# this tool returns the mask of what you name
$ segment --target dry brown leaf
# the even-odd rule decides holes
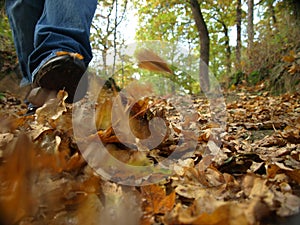
[[[82,154],[76,153],[66,162],[66,165],[62,168],[66,171],[73,171],[77,169],[82,168],[85,163],[86,165],[86,163],[85,159],[80,155]]]
[[[258,177],[256,178],[255,178],[253,182],[253,187],[252,185],[251,190],[249,194],[249,198],[264,197],[266,197],[265,196],[269,190],[269,189],[266,184],[267,182],[267,180],[262,179]]]
[[[288,71],[289,73],[293,75],[294,74],[300,71],[300,66],[296,64],[294,64],[291,66],[290,67]]]
[[[31,185],[34,169],[35,157],[34,159],[35,151],[34,146],[26,135],[22,134],[18,138],[12,150],[12,154],[5,157],[7,161],[0,168],[0,201],[1,215],[6,222],[6,224],[13,224],[21,219],[26,216],[32,215],[37,209],[35,202],[34,196],[31,189]]]
[[[201,185],[193,184],[178,184],[176,188],[175,187],[175,192],[179,195],[185,197],[185,198],[196,199],[200,198],[206,195],[208,190]]]
[[[173,73],[166,61],[162,59],[162,58],[152,51],[147,49],[141,49],[136,55],[136,57],[138,61],[138,66],[141,68],[146,69],[151,71],[160,72],[164,72],[172,74]]]
[[[280,169],[280,167],[274,164],[270,164],[269,166],[268,164],[267,173],[268,178],[274,178],[277,173]]]
[[[284,132],[281,132],[282,137],[284,137],[287,141],[291,143],[298,144],[300,143],[300,128],[298,128],[295,126],[286,126],[284,130],[282,131]]]
[[[287,94],[276,97],[264,92],[262,84],[252,88],[247,87],[243,93],[237,95],[233,102],[228,104],[228,128],[223,135],[215,135],[212,130],[219,126],[210,122],[211,114],[207,100],[196,97],[190,107],[198,109],[198,113],[181,123],[175,108],[168,100],[149,97],[153,93],[150,87],[136,82],[120,93],[120,107],[116,113],[118,118],[129,120],[130,127],[125,128],[125,133],[131,131],[136,139],[149,137],[148,122],[155,116],[164,118],[170,130],[163,141],[155,150],[151,150],[141,142],[135,140],[136,146],[142,153],[129,150],[121,144],[110,124],[102,126],[102,122],[109,122],[110,109],[99,109],[106,99],[105,107],[109,105],[116,96],[102,91],[98,99],[96,122],[99,130],[87,129],[90,133],[85,131],[80,140],[88,146],[87,153],[93,159],[90,168],[83,159],[73,141],[72,126],[72,117],[71,113],[52,113],[59,117],[51,122],[51,112],[44,112],[45,119],[37,124],[33,116],[19,117],[20,113],[14,108],[9,108],[0,102],[1,109],[5,109],[5,113],[1,113],[1,118],[8,118],[8,122],[0,122],[1,130],[0,138],[1,152],[0,179],[6,179],[14,184],[2,182],[0,187],[1,193],[0,198],[7,206],[2,213],[7,213],[9,221],[16,220],[21,224],[67,224],[71,222],[96,223],[95,217],[100,217],[100,224],[126,223],[130,225],[137,224],[141,215],[134,210],[143,207],[142,224],[262,224],[264,217],[274,213],[281,216],[287,216],[297,213],[299,209],[298,185],[300,181],[299,164],[300,111],[299,94]],[[135,165],[148,165],[156,161],[161,161],[176,149],[182,156],[182,160],[174,163],[175,174],[171,179],[150,187],[139,187],[133,196],[126,191],[128,187],[114,185],[121,188],[105,188],[99,177],[94,175],[93,166],[113,168],[113,162],[108,155],[128,164]],[[19,139],[22,130],[29,131],[33,138],[33,142],[29,140],[28,148],[35,146],[35,155],[27,150],[27,156],[22,149],[20,157],[13,153],[14,161],[8,157],[13,150],[14,139]],[[121,180],[141,180],[146,183],[160,176],[155,174],[148,177],[142,175],[130,176],[119,168],[113,171],[114,178]],[[170,73],[167,63],[159,57],[160,65],[143,58],[141,66],[153,71]],[[198,141],[196,151],[185,153],[192,145],[187,141],[196,139],[187,130],[193,125],[202,129],[197,137]],[[109,152],[98,155],[94,142],[100,138]],[[86,122],[92,117],[83,112],[77,123],[88,127],[96,121]],[[37,183],[28,182],[32,191],[20,188],[33,173],[37,175],[34,179]],[[14,166],[24,161],[35,162],[34,164]],[[181,136],[187,137],[184,143],[178,144]],[[61,105],[53,105],[53,111],[60,109]],[[250,93],[254,91],[262,93],[260,97]],[[19,209],[33,206],[33,211]],[[135,196],[140,196],[144,200],[141,204]],[[89,110],[92,104],[88,103],[85,110]],[[290,63],[286,68],[296,69]],[[45,150],[56,154],[44,154]],[[16,172],[22,170],[35,172]],[[129,114],[122,114],[122,110]],[[9,161],[12,165],[7,167]]]
[[[61,159],[55,154],[49,154],[37,149],[38,144],[33,144],[30,138],[25,135],[19,135],[16,144],[12,144],[11,148],[12,153],[6,152],[5,159],[5,163],[1,165],[0,170],[1,179],[0,194],[0,206],[2,219],[6,220],[7,224],[12,224],[25,219],[26,218],[32,218],[38,213],[38,209],[46,205],[45,209],[49,217],[45,219],[44,224],[49,224],[49,218],[54,213],[48,210],[64,210],[65,205],[62,205],[64,196],[64,193],[69,194],[68,192],[73,188],[82,193],[88,187],[84,186],[76,188],[77,183],[80,185],[80,182],[73,183],[69,180],[68,185],[65,179],[52,180],[51,174],[52,175],[56,173],[59,174],[62,170],[61,165],[65,164],[66,158]],[[74,204],[79,201],[70,198],[63,204]]]
[[[215,210],[212,214],[205,213],[201,214],[198,218],[191,223],[192,224],[198,225],[202,224],[209,225],[246,225],[250,224],[247,219],[243,209],[241,207],[237,207],[237,204],[227,204],[222,206],[221,206]]]
[[[300,170],[298,169],[294,169],[296,170],[288,171],[284,172],[293,180],[297,182],[299,185],[300,183]]]
[[[10,114],[3,116],[0,117],[0,132],[2,133],[13,132],[24,125],[30,117],[31,116],[26,117],[24,116],[18,117],[14,115],[8,115]]]
[[[57,98],[48,100],[44,105],[36,110],[37,120],[40,123],[45,122],[51,120],[55,120],[59,118],[62,114],[62,113],[67,111],[66,108],[65,104],[65,100],[68,96],[67,92],[62,90],[60,90],[57,94]]]
[[[99,225],[99,222],[101,218],[101,211],[102,211],[104,207],[99,198],[96,194],[88,194],[84,199],[79,205],[74,216],[78,222],[75,224],[78,224]]]
[[[245,210],[244,212],[246,216],[246,217],[250,224],[254,224],[256,223],[268,215],[269,215],[270,211],[269,206],[264,203],[262,198],[256,197],[258,198],[251,199],[249,205],[245,206]]]
[[[0,134],[0,148],[7,145],[9,143],[13,140],[14,135],[11,133],[2,133],[4,134]]]
[[[166,192],[164,188],[156,184],[152,184],[154,185],[150,185],[142,187],[142,196],[144,200],[143,207],[145,212],[152,214],[161,213],[165,213],[171,211],[175,203],[175,191],[172,192],[168,195],[166,195]]]
[[[184,224],[192,224],[203,225],[201,224],[210,225],[246,225],[250,224],[247,219],[243,207],[237,207],[238,205],[237,203],[225,202],[216,200],[213,196],[207,195],[194,201],[194,204],[187,209],[183,209],[179,210],[178,217],[179,222],[177,223]]]
[[[104,130],[108,128],[112,125],[111,118],[112,108],[113,106],[112,99],[105,98],[103,102],[97,104],[96,108],[95,117],[95,125],[97,130]]]
[[[297,56],[295,52],[294,51],[290,51],[289,55],[286,55],[282,57],[282,60],[285,62],[291,63],[294,62]]]
[[[280,206],[277,210],[277,214],[282,217],[294,215],[300,212],[300,198],[297,196],[287,192],[285,193],[278,192],[277,191],[275,200],[279,202],[280,202]]]
[[[205,187],[217,187],[225,183],[225,181],[224,177],[222,173],[212,166],[210,164],[210,166],[205,169],[206,170],[198,169],[198,165],[196,168],[198,171],[198,179],[201,185],[202,185]]]
[[[102,185],[102,189],[105,200],[104,201],[104,208],[101,212],[100,218],[99,220],[100,224],[117,224],[132,225],[136,225],[140,224],[140,220],[141,214],[140,210],[139,199],[137,196],[137,192],[132,188],[125,188],[114,183],[104,182]]]

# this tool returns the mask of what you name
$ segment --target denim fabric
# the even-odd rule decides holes
[[[97,5],[97,0],[21,0],[6,0],[6,10],[10,23],[13,32],[14,40],[21,69],[24,78],[22,83],[32,83],[36,73],[46,60],[54,56],[56,51],[65,51],[79,53],[84,57],[84,61],[87,67],[92,58],[92,53],[89,40],[91,22]]]

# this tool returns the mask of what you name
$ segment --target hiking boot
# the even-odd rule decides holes
[[[67,103],[71,103],[76,102],[82,99],[85,95],[87,91],[88,83],[87,76],[83,76],[86,70],[86,67],[82,59],[78,57],[73,53],[67,53],[55,56],[48,61],[39,69],[34,80],[34,86],[57,91],[61,90],[65,90],[68,94],[68,98],[66,100]],[[80,88],[77,90],[78,85],[81,78],[85,79],[80,82]],[[76,91],[76,96],[74,95]]]
[[[36,110],[39,108],[31,103],[28,103],[27,106],[27,110],[25,114],[23,115],[26,116],[34,115],[36,111]]]
[[[50,99],[56,98],[57,94],[57,91],[55,90],[51,90],[39,87],[35,88],[33,88],[27,95],[26,99],[24,101],[27,105],[27,111],[24,116],[36,114],[35,113],[36,109],[44,105],[44,103]]]

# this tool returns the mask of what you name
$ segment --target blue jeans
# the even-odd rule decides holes
[[[91,23],[97,6],[97,0],[10,0],[6,0],[5,4],[6,10],[13,33],[14,41],[23,78],[22,84],[32,83],[35,75],[39,68],[48,60],[54,56],[57,51],[64,51],[78,53],[84,57],[84,61],[87,67],[92,58],[92,53],[89,39]]]

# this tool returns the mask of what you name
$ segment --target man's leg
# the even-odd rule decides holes
[[[92,53],[89,38],[90,32],[90,28],[97,4],[97,0],[86,0],[83,2],[80,0],[67,0],[61,1],[45,0],[44,10],[41,17],[36,26],[34,40],[34,49],[29,59],[30,63],[30,70],[33,76],[34,82],[40,87],[58,90],[64,88],[69,94],[68,102],[72,102],[75,92],[78,83],[85,70],[92,58]],[[65,55],[61,55],[61,51],[77,54]],[[76,101],[80,99],[84,93],[84,89],[81,95]]]
[[[6,0],[5,5],[11,28],[13,32],[14,41],[21,70],[23,77],[23,82],[24,84],[33,82],[30,71],[28,69],[28,57],[32,52],[34,48],[34,37],[35,27],[42,14],[44,6],[44,0]]]

